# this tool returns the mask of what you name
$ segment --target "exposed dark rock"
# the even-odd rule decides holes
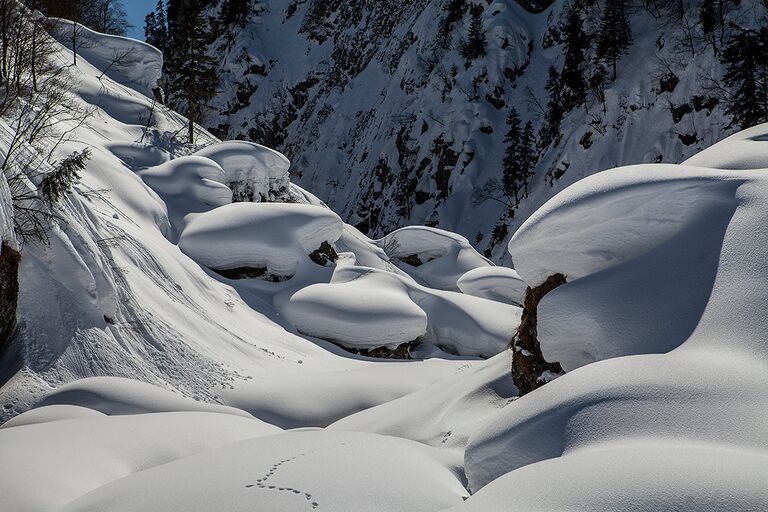
[[[678,77],[673,73],[669,73],[665,75],[660,79],[659,93],[667,92],[672,93],[675,89],[680,81]]]
[[[537,307],[542,298],[552,290],[566,283],[566,277],[562,274],[558,273],[551,276],[542,284],[534,288],[527,288],[523,311],[520,325],[512,341],[513,358],[511,374],[521,397],[548,382],[542,376],[547,372],[557,375],[564,374],[561,365],[557,362],[547,362],[543,356],[537,334]]]
[[[700,95],[697,95],[692,98],[693,107],[697,112],[705,109],[711,111],[718,105],[720,100],[716,97]]]
[[[212,271],[226,278],[235,280],[242,279],[258,278],[270,282],[280,282],[288,280],[291,277],[283,276],[279,276],[268,273],[266,267],[236,267],[238,268],[226,269],[215,269],[211,268]]]
[[[16,324],[16,318],[18,295],[19,291],[18,274],[19,265],[21,258],[20,253],[4,243],[0,249],[0,356],[7,350]]]
[[[408,256],[402,257],[398,257],[399,260],[411,266],[416,267],[420,266],[424,263],[420,259],[417,254],[413,254]]]
[[[394,359],[411,359],[411,350],[419,343],[416,341],[412,341],[400,345],[393,349],[385,347],[380,347],[369,349],[358,349],[345,347],[342,345],[336,344],[347,351],[355,354],[373,358]]]
[[[690,113],[694,111],[694,106],[688,103],[677,106],[671,105],[670,108],[672,114],[673,122],[677,124],[680,122],[685,115]]]
[[[321,243],[319,248],[309,254],[311,260],[321,266],[326,266],[337,261],[338,259],[338,254],[332,245],[326,241]]]
[[[678,134],[678,136],[680,140],[684,145],[689,146],[694,144],[697,142],[698,138],[696,133],[691,133],[693,134]]]
[[[589,149],[592,145],[593,144],[592,137],[592,132],[588,131],[580,138],[579,143],[585,149]]]

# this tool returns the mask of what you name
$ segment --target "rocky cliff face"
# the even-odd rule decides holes
[[[530,193],[515,211],[509,211],[499,191],[507,127],[504,120],[513,106],[538,129],[542,125],[548,99],[545,84],[549,65],[562,70],[564,58],[562,28],[569,3],[561,0],[554,3],[530,2],[524,6],[512,1],[480,2],[487,55],[469,61],[459,52],[470,20],[470,2],[455,0],[331,0],[278,0],[258,3],[244,25],[217,26],[218,37],[211,50],[220,58],[221,91],[215,99],[208,126],[223,137],[247,139],[280,149],[292,160],[292,180],[316,193],[348,221],[373,237],[407,224],[424,224],[458,231],[497,261],[505,259],[505,241],[528,215],[565,186],[607,167],[640,162],[679,162],[733,130],[712,80],[722,76],[722,67],[694,21],[677,19],[637,6],[629,14],[635,41],[618,63],[618,77],[602,90],[590,92],[586,105],[566,113],[555,142],[540,149]],[[594,33],[598,28],[602,2],[584,3],[585,31]],[[582,69],[586,78],[596,69],[593,35]],[[757,3],[742,1],[739,8],[728,2],[728,16],[742,16]],[[699,3],[686,1],[691,19],[697,15]],[[215,4],[208,11],[213,18],[221,5]],[[697,36],[687,46],[685,34]]]

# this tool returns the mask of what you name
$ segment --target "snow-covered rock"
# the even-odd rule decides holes
[[[527,286],[514,269],[501,266],[489,266],[487,267],[480,267],[469,271],[462,275],[457,282],[458,289],[463,293],[506,303],[522,306],[524,302]]]
[[[199,263],[212,269],[225,270],[245,267],[254,268],[266,268],[268,273],[283,277],[290,277],[295,273],[300,262],[308,258],[308,254],[319,248],[323,242],[335,242],[342,234],[342,223],[338,216],[327,209],[311,205],[271,203],[235,203],[220,207],[196,217],[188,223],[179,240],[179,246],[183,252]]]
[[[490,357],[504,350],[508,345],[519,323],[521,312],[520,308],[459,293],[428,288],[392,273],[366,267],[347,266],[336,269],[330,283],[313,284],[295,293],[281,308],[284,314],[299,330],[308,334],[336,341],[350,348],[394,347],[405,342],[419,341],[436,345],[449,352],[462,355]]]
[[[398,267],[425,285],[436,289],[458,291],[457,280],[468,271],[476,268],[491,266],[491,262],[476,251],[464,237],[443,230],[421,226],[409,226],[395,231],[375,242],[397,263]]]
[[[283,155],[271,149],[251,142],[241,141],[225,141],[208,146],[196,152],[197,156],[204,157],[214,161],[224,169],[226,176],[226,184],[236,191],[236,198],[240,200],[255,201],[273,201],[287,196],[290,184],[289,175],[290,161]]]
[[[232,191],[228,188],[224,170],[212,160],[197,156],[184,156],[144,170],[138,173],[142,180],[162,198],[168,211],[168,218],[173,232],[169,234],[172,241],[176,241],[185,227],[187,216],[192,213],[202,213],[232,202]]]

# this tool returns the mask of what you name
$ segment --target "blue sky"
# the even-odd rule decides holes
[[[124,0],[123,4],[128,15],[128,22],[135,27],[130,29],[128,35],[131,37],[143,40],[144,38],[144,18],[149,12],[154,10],[157,0]]]

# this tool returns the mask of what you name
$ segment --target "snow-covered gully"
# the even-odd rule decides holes
[[[406,226],[377,239],[369,238],[289,178],[290,160],[275,150],[247,141],[222,141],[199,127],[196,145],[179,141],[187,119],[154,101],[163,55],[145,43],[89,31],[76,66],[66,66],[72,104],[89,113],[83,121],[62,121],[61,129],[72,133],[55,151],[58,160],[87,147],[90,156],[72,190],[62,196],[44,242],[18,240],[13,230],[15,210],[5,177],[0,178],[0,336],[0,367],[0,512],[350,511],[361,512],[657,511],[768,510],[768,314],[768,123],[739,132],[679,164],[644,164],[607,170],[578,181],[545,203],[511,236],[507,249],[514,268],[496,265],[459,234],[424,226]],[[69,21],[59,19],[55,58],[70,63]],[[129,47],[131,58],[115,63],[110,55]],[[22,184],[34,193],[43,183],[30,178]]]

